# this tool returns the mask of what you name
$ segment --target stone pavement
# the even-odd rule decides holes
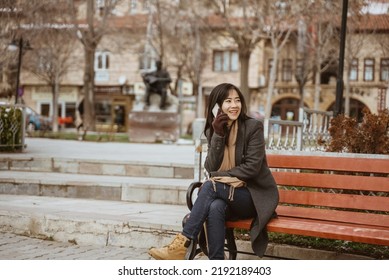
[[[0,260],[146,260],[150,259],[146,248],[135,248],[112,246],[84,245],[78,245],[70,243],[46,240],[17,235],[10,233],[0,233]]]
[[[33,158],[49,158],[53,157],[57,158],[80,159],[101,160],[110,161],[110,160],[146,163],[162,163],[169,164],[173,163],[193,165],[194,159],[194,144],[185,145],[171,144],[151,144],[129,143],[103,142],[92,142],[38,138],[29,138],[27,137],[25,141],[27,146],[23,153],[0,153],[0,158],[12,157],[15,158],[23,158],[27,156]]]

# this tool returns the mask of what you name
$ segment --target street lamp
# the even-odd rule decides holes
[[[340,36],[340,45],[339,60],[338,71],[336,89],[336,98],[335,105],[334,116],[336,116],[340,114],[342,110],[343,92],[343,79],[344,63],[345,41],[346,34],[347,18],[348,4],[348,0],[343,0],[342,13],[341,31]]]
[[[10,51],[11,50],[15,50],[18,49],[18,58],[17,73],[16,80],[15,99],[15,104],[18,104],[18,99],[21,94],[19,87],[20,81],[20,77],[22,61],[23,49],[27,50],[31,50],[32,49],[27,40],[24,44],[24,42],[22,37],[21,36],[17,42],[13,41],[9,46]]]

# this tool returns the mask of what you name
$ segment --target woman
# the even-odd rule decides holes
[[[182,233],[178,234],[171,244],[162,248],[152,248],[149,252],[151,256],[157,259],[184,259],[186,251],[187,240],[196,239],[205,221],[207,229],[208,249],[208,259],[224,259],[225,220],[233,218],[243,219],[248,218],[255,218],[250,231],[251,240],[253,251],[259,256],[263,256],[268,243],[266,228],[267,223],[273,215],[278,202],[278,193],[277,186],[267,164],[265,153],[265,145],[262,122],[247,116],[247,108],[242,94],[236,86],[226,83],[215,86],[210,95],[204,132],[208,142],[208,151],[205,163],[205,168],[209,174],[210,179],[203,184]],[[215,118],[212,112],[215,105],[220,107]]]

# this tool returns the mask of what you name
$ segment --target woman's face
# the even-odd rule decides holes
[[[222,106],[222,112],[227,114],[230,120],[230,122],[229,123],[238,119],[239,115],[240,115],[242,106],[240,98],[236,90],[232,89],[231,89],[227,98],[223,101]]]

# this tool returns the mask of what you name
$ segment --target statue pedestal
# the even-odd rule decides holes
[[[176,112],[154,111],[134,111],[129,114],[129,138],[130,142],[154,143],[164,141],[171,141],[175,142],[179,137],[179,116]]]
[[[151,105],[146,109],[142,96],[137,99],[132,111],[129,114],[129,138],[130,142],[153,143],[165,141],[177,141],[179,137],[179,126],[180,124],[178,110],[178,101],[175,96],[168,95],[167,106],[166,110],[162,110],[159,108],[160,96],[155,94],[150,97]]]

